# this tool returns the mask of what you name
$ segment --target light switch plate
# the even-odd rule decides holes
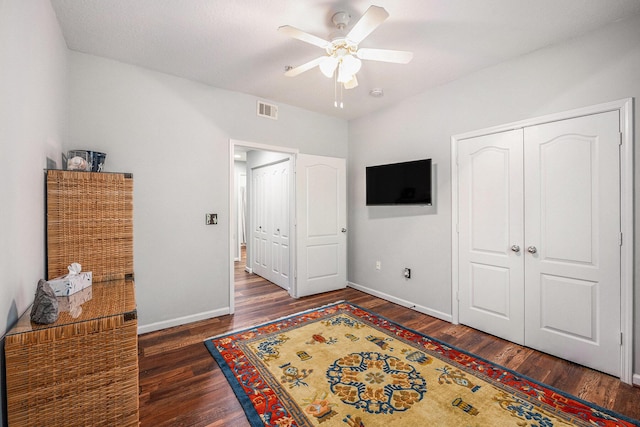
[[[215,213],[207,213],[206,216],[206,225],[215,225],[218,223],[217,214]]]

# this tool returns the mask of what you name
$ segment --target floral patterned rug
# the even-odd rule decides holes
[[[205,344],[222,370],[243,407],[251,426],[320,426],[324,427],[425,426],[503,426],[526,427],[581,426],[640,426],[640,422],[623,417],[546,386],[466,352],[404,327],[350,303],[339,302],[244,330],[206,339]]]

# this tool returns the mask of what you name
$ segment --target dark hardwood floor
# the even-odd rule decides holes
[[[451,324],[349,288],[343,290],[297,299],[291,299],[284,290],[260,277],[243,272],[244,263],[236,263],[235,314],[141,335],[139,339],[140,395],[140,419],[142,427],[179,426],[229,426],[238,427],[249,426],[243,411],[226,380],[203,343],[206,338],[229,331],[250,326],[290,314],[340,300],[348,300],[413,329],[461,348],[571,394],[636,419],[640,419],[640,388],[629,386],[612,377],[548,355],[503,340],[465,326]]]

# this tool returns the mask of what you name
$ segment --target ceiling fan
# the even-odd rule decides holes
[[[345,89],[353,89],[358,85],[356,74],[361,69],[361,60],[369,60],[405,64],[412,60],[413,52],[404,51],[366,48],[359,48],[359,44],[390,16],[383,7],[375,6],[370,6],[349,32],[345,34],[345,29],[349,22],[350,16],[346,11],[333,14],[332,21],[337,28],[337,32],[331,35],[331,42],[288,25],[279,27],[278,31],[297,39],[319,47],[325,50],[326,54],[297,67],[288,69],[284,74],[291,77],[296,76],[317,66],[326,77],[335,77],[337,83],[341,83]]]

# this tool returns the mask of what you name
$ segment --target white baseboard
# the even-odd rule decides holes
[[[179,326],[201,320],[222,316],[230,313],[229,307],[225,307],[225,308],[204,312],[182,317],[166,320],[145,325],[138,325],[138,335],[172,327]]]
[[[250,266],[245,266],[245,272],[250,273],[248,274],[252,274],[252,268],[248,267]]]
[[[385,293],[351,282],[347,282],[348,286],[366,293],[394,303],[414,310],[448,322],[452,323],[452,315],[428,308],[423,306],[417,305],[409,301],[394,297]]]
[[[632,384],[636,386],[640,386],[640,374],[633,374]]]

